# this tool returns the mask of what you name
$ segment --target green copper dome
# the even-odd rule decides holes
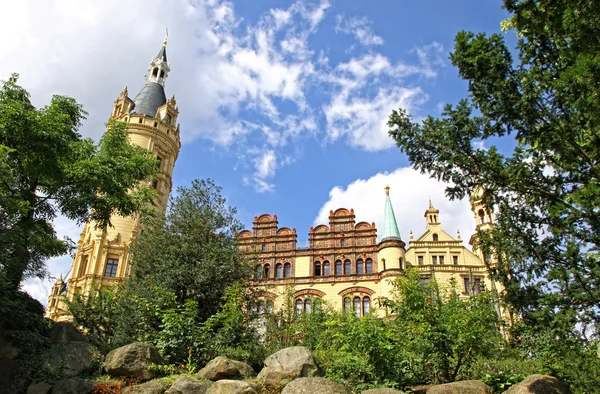
[[[386,198],[384,214],[384,224],[382,236],[382,241],[389,239],[395,239],[399,240],[401,239],[393,209],[389,195],[389,186],[386,186]]]

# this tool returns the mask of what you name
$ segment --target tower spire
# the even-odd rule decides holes
[[[390,188],[389,185],[385,187],[386,197],[384,213],[384,226],[382,236],[382,240],[390,238],[401,239],[391,201],[389,195]]]

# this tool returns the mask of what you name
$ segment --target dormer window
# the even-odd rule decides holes
[[[171,124],[172,120],[172,116],[169,114],[167,114],[165,118],[165,119],[167,123],[167,124]]]
[[[433,241],[437,241],[435,242],[439,241],[439,239],[438,234],[433,234]]]

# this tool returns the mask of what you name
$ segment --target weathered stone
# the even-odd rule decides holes
[[[54,326],[50,332],[50,335],[49,335],[51,342],[56,344],[61,343],[61,344],[71,342],[88,342],[88,339],[70,323],[66,322],[57,322]]]
[[[176,380],[166,393],[171,394],[205,394],[210,386],[214,383],[205,381],[200,381],[186,376],[182,376]]]
[[[210,386],[206,392],[206,394],[260,394],[260,389],[258,385],[254,383],[250,382],[235,380],[219,380]]]
[[[92,394],[95,390],[95,385],[93,382],[71,379],[67,379],[56,382],[52,390],[52,394]]]
[[[164,394],[167,389],[167,385],[162,382],[158,380],[153,380],[148,382],[147,382],[133,386],[127,387],[121,391],[121,394]]]
[[[336,383],[324,378],[298,378],[287,384],[281,392],[281,394],[350,394],[350,391],[340,384]]]
[[[205,367],[201,369],[197,375],[198,378],[211,380],[214,381],[223,379],[240,378],[251,378],[256,376],[256,372],[247,364],[242,362],[219,356],[209,362]]]
[[[107,373],[113,376],[120,376],[141,378],[143,380],[148,380],[153,378],[155,374],[149,370],[149,364],[155,364],[160,365],[165,363],[158,353],[157,349],[146,344],[138,342],[134,343],[115,349],[108,353],[105,359],[104,366]]]
[[[378,388],[374,389],[370,389],[362,392],[361,394],[403,394],[403,392],[395,389],[389,388]]]
[[[543,375],[535,374],[528,377],[518,384],[512,386],[502,394],[570,394],[571,392],[568,385],[554,377]]]
[[[419,385],[410,388],[410,392],[414,394],[426,394],[427,392],[433,385]]]
[[[427,390],[427,394],[492,394],[493,390],[483,382],[478,380],[469,380],[465,381],[461,381],[439,385],[433,386]]]
[[[21,350],[15,346],[9,338],[0,337],[0,394],[11,394],[25,389],[27,382],[18,382],[19,366],[18,356],[21,354]]]
[[[265,367],[261,371],[258,376],[258,380],[267,386],[282,386],[288,383],[292,380],[299,377],[309,377],[316,376],[318,371],[318,367],[310,351],[304,347],[297,346],[283,349],[269,356],[264,362]]]
[[[56,345],[55,345],[46,352],[42,362],[42,370],[52,375],[57,376],[72,377],[92,372],[96,366],[100,365],[103,357],[99,351],[93,346],[86,342],[70,342]]]
[[[48,394],[52,391],[53,385],[45,382],[35,382],[37,383],[33,383],[28,387],[27,392],[27,394]]]

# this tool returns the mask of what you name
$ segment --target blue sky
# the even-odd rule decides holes
[[[492,33],[499,32],[500,21],[507,17],[500,0],[404,1],[298,0],[294,1],[144,0],[108,0],[101,2],[86,0],[32,0],[8,4],[11,19],[0,25],[0,32],[7,42],[1,48],[0,79],[6,79],[12,71],[21,73],[20,83],[31,92],[34,105],[43,106],[54,93],[75,97],[90,114],[81,131],[86,136],[99,139],[115,99],[126,84],[132,97],[142,88],[148,64],[162,43],[166,26],[169,30],[168,58],[172,69],[166,84],[167,95],[175,94],[179,107],[183,143],[174,173],[174,186],[188,186],[195,178],[211,178],[221,185],[230,204],[238,208],[239,219],[250,228],[253,217],[264,213],[277,214],[280,226],[296,227],[299,240],[305,240],[310,226],[327,220],[328,211],[343,206],[356,209],[357,219],[379,223],[383,212],[384,187],[388,182],[402,237],[407,239],[410,229],[418,236],[425,228],[423,213],[430,197],[441,212],[442,225],[453,236],[458,229],[466,241],[474,228],[468,201],[448,202],[443,195],[444,185],[415,172],[387,135],[386,120],[392,109],[403,107],[417,118],[438,114],[444,103],[455,103],[466,95],[466,86],[448,60],[456,33],[461,30]],[[80,227],[60,217],[56,223],[58,232],[77,239]],[[66,273],[71,262],[68,256],[48,262],[52,274]],[[31,282],[26,287],[33,295],[45,301],[47,283]]]

